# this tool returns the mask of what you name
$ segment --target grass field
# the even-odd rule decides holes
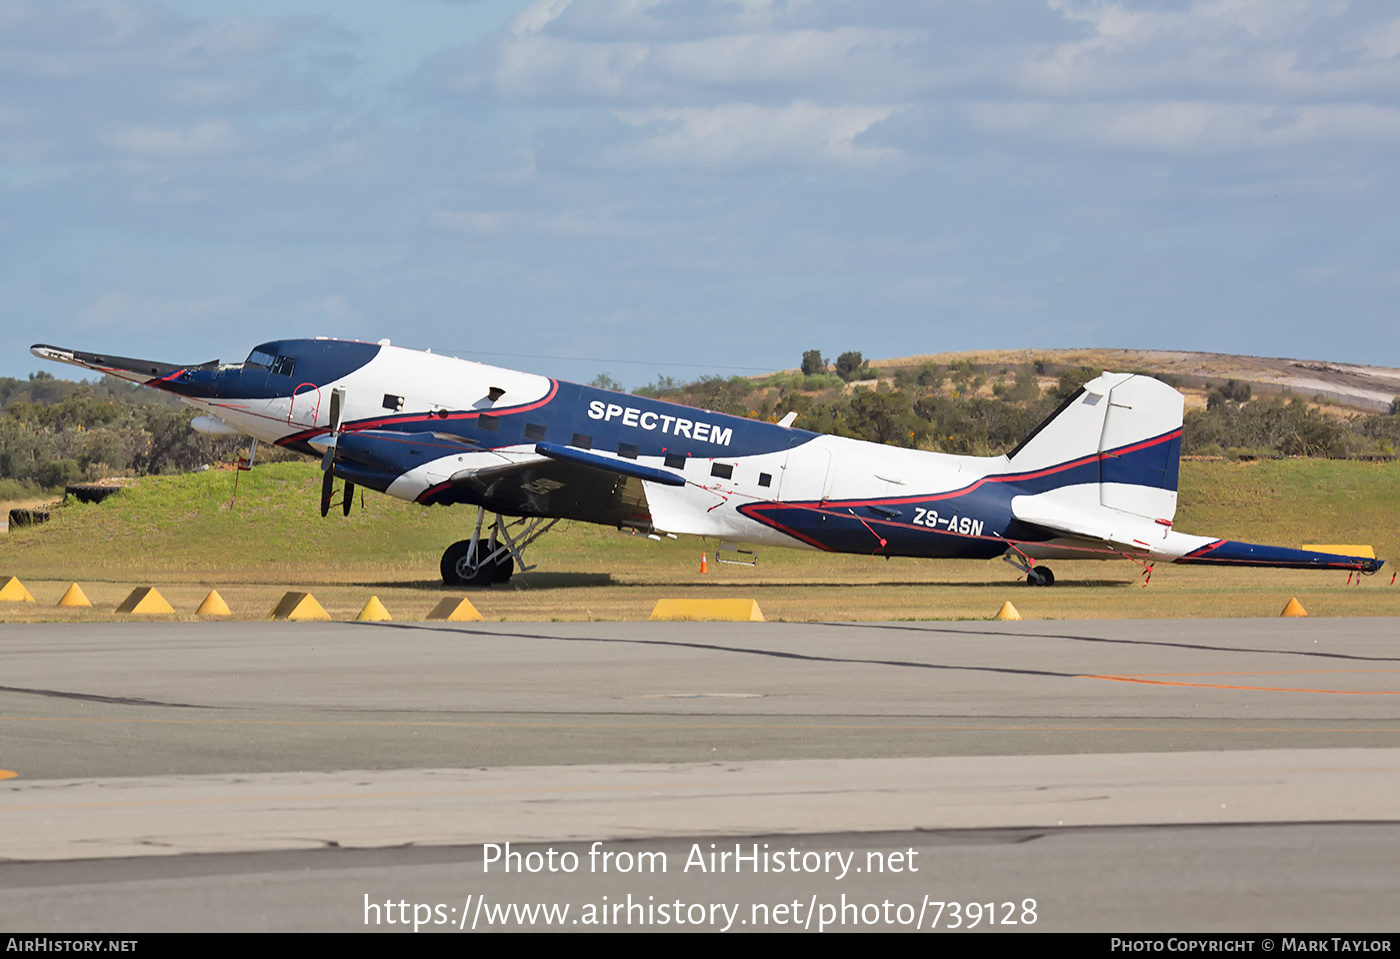
[[[219,472],[148,478],[100,505],[65,505],[46,526],[12,531],[0,538],[0,578],[18,575],[36,597],[37,603],[0,603],[0,621],[106,619],[135,585],[155,585],[187,619],[209,588],[217,588],[240,619],[262,619],[286,589],[311,590],[335,618],[351,618],[373,592],[397,619],[420,619],[444,595],[467,595],[492,620],[643,620],[660,597],[756,597],[768,619],[793,621],[988,618],[1008,599],[1029,619],[1275,616],[1293,595],[1315,616],[1400,616],[1400,586],[1389,586],[1392,568],[1348,587],[1346,573],[1159,566],[1145,589],[1138,568],[1127,562],[1053,563],[1058,582],[1051,590],[1026,588],[1005,563],[879,559],[789,550],[761,550],[756,568],[718,564],[712,542],[686,538],[658,543],[603,528],[573,523],[546,534],[526,555],[539,569],[515,577],[508,587],[470,593],[443,587],[436,572],[443,547],[468,535],[473,510],[425,508],[371,493],[347,517],[317,515],[320,473],[312,463],[280,463],[242,474],[236,503],[229,505],[235,474]],[[1281,545],[1309,543],[1370,543],[1381,557],[1400,557],[1400,465],[1318,460],[1183,463],[1177,528],[1188,532]],[[95,604],[92,610],[55,609],[54,602],[76,580]],[[699,575],[700,551],[708,551],[711,573]]]

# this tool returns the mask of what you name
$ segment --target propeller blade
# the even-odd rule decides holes
[[[330,403],[329,442],[322,459],[321,468],[329,480],[334,462],[336,442],[340,425],[344,395],[344,389],[336,389],[331,392]],[[323,505],[322,516],[326,515],[328,509],[329,493],[323,493]]]
[[[341,420],[342,406],[345,393],[343,389],[336,389],[331,392],[329,413],[330,419],[329,428],[332,435],[336,434],[339,429]]]
[[[327,516],[329,511],[333,492],[334,480],[334,476],[333,472],[328,471],[323,474],[323,480],[321,494],[320,511],[323,518]]]
[[[348,517],[351,511],[355,489],[354,483],[347,480],[343,490],[343,498],[342,507],[343,515]]]

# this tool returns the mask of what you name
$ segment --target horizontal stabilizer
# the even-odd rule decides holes
[[[126,379],[144,383],[169,376],[186,369],[206,369],[216,367],[219,361],[213,360],[200,364],[181,365],[143,359],[91,353],[42,344],[36,344],[31,347],[31,353],[40,358],[82,367]]]
[[[1298,568],[1327,568],[1357,570],[1364,572],[1374,572],[1380,569],[1385,561],[1365,556],[1345,556],[1333,553],[1254,544],[1227,540],[1219,540],[1209,545],[1193,551],[1176,560],[1177,563]]]
[[[1017,520],[1059,533],[1105,542],[1133,551],[1159,550],[1170,533],[1170,527],[1132,513],[1100,505],[1098,485],[1086,484],[1054,490],[1042,494],[1017,496],[1011,500],[1012,513]]]

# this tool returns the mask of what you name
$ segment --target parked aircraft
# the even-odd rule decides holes
[[[1053,585],[1047,559],[1129,559],[1149,570],[1154,562],[1377,571],[1384,561],[1192,535],[1174,530],[1184,399],[1173,388],[1144,375],[1105,373],[1087,383],[1008,454],[990,457],[960,456],[893,447],[797,429],[791,413],[777,424],[742,418],[392,345],[320,338],[282,340],[258,345],[242,363],[178,365],[37,345],[32,353],[170,392],[208,412],[193,424],[208,433],[239,433],[322,457],[322,516],[332,506],[335,479],[343,480],[342,507],[348,515],[356,485],[425,505],[476,506],[473,533],[444,551],[440,572],[448,585],[482,586],[504,581],[524,563],[523,550],[561,518],[607,525],[651,536],[694,535],[735,543],[905,557],[1005,558],[1033,585]]]

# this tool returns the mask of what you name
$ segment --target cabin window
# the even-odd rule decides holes
[[[767,487],[771,486],[771,474],[765,473],[759,473],[758,485],[762,487]]]
[[[500,417],[488,414],[480,414],[478,421],[478,425],[480,429],[488,431],[498,431]]]
[[[619,456],[631,459],[636,459],[639,454],[639,448],[637,444],[623,443],[619,443],[617,452]]]
[[[572,435],[571,445],[577,448],[587,450],[592,448],[592,436],[576,433]]]
[[[664,465],[668,468],[672,469],[683,470],[687,461],[687,457],[681,454],[673,453],[666,453],[664,460]]]
[[[711,476],[724,479],[732,479],[733,469],[733,464],[713,463],[711,470]]]
[[[277,356],[271,367],[271,372],[276,375],[291,377],[295,369],[295,360],[288,356]]]
[[[524,429],[524,435],[526,439],[540,441],[545,439],[546,431],[546,426],[532,423],[527,423]]]

